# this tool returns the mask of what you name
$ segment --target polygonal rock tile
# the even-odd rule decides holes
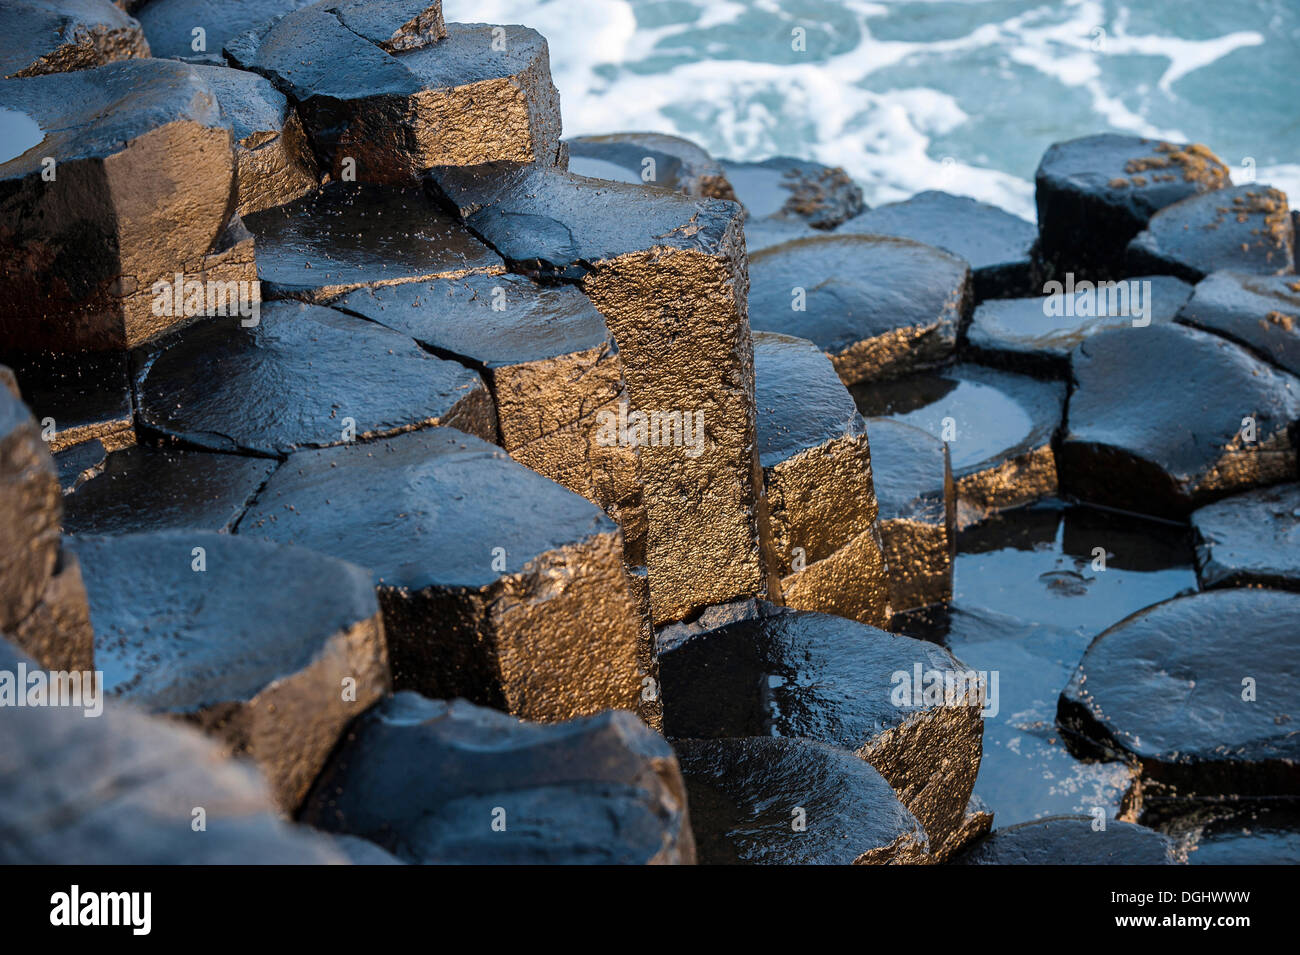
[[[868,417],[885,416],[922,428],[948,444],[956,489],[958,526],[967,526],[997,510],[1018,506],[1056,493],[1058,483],[1052,439],[1061,423],[1067,389],[1063,382],[1042,381],[965,362],[934,372],[885,383],[859,385],[852,390],[859,409]]]
[[[808,740],[775,738],[745,738],[737,739],[679,740],[674,743],[691,803],[691,818],[700,864],[927,864],[930,860],[925,832],[913,815],[904,808],[877,770],[847,752]]]
[[[729,197],[740,201],[751,219],[779,219],[804,223],[813,228],[829,230],[859,214],[865,209],[861,190],[841,167],[830,167],[813,161],[783,157],[776,157],[760,162],[722,161],[722,169],[735,194]]]
[[[1198,537],[1197,561],[1202,587],[1235,586],[1260,586],[1300,590],[1300,484],[1284,484],[1232,496],[1194,511],[1189,518]]]
[[[1124,272],[1125,247],[1147,224],[1155,212],[1185,198],[1231,185],[1227,166],[1201,144],[1186,145],[1109,133],[1053,144],[1043,156],[1035,176],[1040,253],[1059,278],[1072,271],[1078,279],[1115,278]]]
[[[1036,292],[1037,276],[1031,253],[1038,235],[1034,224],[994,206],[965,197],[932,190],[919,193],[904,201],[876,207],[840,225],[836,234],[861,233],[900,236],[941,248],[965,259],[971,266],[975,301],[1029,294]]]
[[[434,166],[473,165],[498,161],[556,163],[560,133],[559,97],[551,81],[547,40],[527,27],[452,23],[443,30],[440,3],[423,0],[323,0],[226,44],[226,53],[236,65],[263,73],[294,101],[325,169],[336,179],[353,173],[358,181],[400,184],[416,181],[424,170]]]
[[[808,339],[828,353],[845,384],[892,377],[944,362],[955,350],[959,325],[970,304],[970,277],[968,264],[954,255],[907,239],[881,236],[835,235],[790,241],[750,256],[750,322],[753,330],[778,332]]]
[[[760,461],[763,467],[774,548],[787,572],[781,584],[785,604],[800,609],[834,613],[883,627],[889,618],[886,576],[876,531],[877,508],[872,483],[866,425],[826,356],[809,341],[761,331],[754,336],[756,399]]]
[[[138,22],[107,0],[8,0],[5,5],[5,32],[0,38],[0,78],[12,78],[88,69],[119,60],[150,57],[150,49]]]
[[[996,830],[952,861],[959,865],[1167,865],[1176,863],[1174,844],[1168,837],[1144,827],[1120,821],[1110,821],[1101,829],[1096,828],[1094,816],[1054,816]]]
[[[1172,321],[1192,293],[1192,286],[1172,276],[1151,275],[1128,279],[1100,288],[1091,284],[1079,290],[1067,285],[1044,297],[991,300],[978,305],[965,338],[979,361],[1044,377],[1068,377],[1070,353],[1081,341],[1102,330],[1124,326],[1140,327]]]
[[[302,819],[323,830],[363,836],[408,862],[431,864],[691,864],[695,858],[682,779],[670,746],[628,712],[604,712],[556,724],[530,724],[462,700],[431,700],[402,691],[359,718],[326,769],[303,810]]]
[[[1233,272],[1214,272],[1198,283],[1190,299],[1176,316],[1179,322],[1219,334],[1251,349],[1284,370],[1300,376],[1300,278],[1292,276],[1264,276]]]
[[[103,674],[103,691],[153,713],[163,713],[197,724],[219,738],[231,752],[250,755],[264,771],[279,805],[290,812],[301,802],[347,723],[388,690],[389,678],[383,630],[369,574],[360,568],[309,551],[203,531],[173,531],[106,537],[72,538],[69,545],[82,564],[95,634],[96,666]]]
[[[446,424],[491,440],[497,435],[492,398],[477,373],[456,362],[430,356],[405,335],[329,308],[296,302],[276,302],[264,309],[257,325],[249,329],[232,320],[213,319],[190,326],[163,340],[137,375],[141,422],[147,427],[196,446],[280,456],[301,447],[321,447],[396,433],[427,425]]]
[[[98,472],[83,478],[70,492],[65,491],[63,528],[68,534],[101,535],[181,529],[231,532],[249,503],[278,465],[273,459],[136,445],[106,456],[98,465]]]
[[[223,63],[222,49],[229,40],[252,29],[262,27],[289,12],[305,5],[312,0],[240,0],[234,3],[227,0],[149,0],[139,3],[139,19],[156,57],[178,58],[200,62]]]
[[[56,354],[32,352],[8,357],[24,398],[40,425],[50,450],[57,453],[89,441],[97,441],[108,451],[132,445],[135,441],[128,354],[118,352],[79,352]]]
[[[879,525],[892,609],[895,613],[944,602],[952,596],[952,562],[956,539],[956,495],[947,445],[921,429],[886,418],[872,418],[868,422],[872,461],[873,485],[879,509]]]
[[[502,446],[520,462],[611,511],[638,490],[633,451],[600,444],[597,416],[603,411],[616,414],[623,391],[621,367],[605,322],[586,296],[573,286],[541,286],[519,275],[472,275],[461,278],[357,290],[338,300],[334,306],[407,334],[432,351],[482,370],[495,398]]]
[[[1226,589],[1173,599],[1132,615],[1099,635],[1092,643],[1058,702],[1057,722],[1083,753],[1126,759],[1136,764],[1140,777],[1126,798],[1128,812],[1135,814],[1153,799],[1300,795],[1300,737],[1292,726],[1300,706],[1300,594],[1254,589]]]
[[[337,182],[287,204],[249,215],[245,224],[258,240],[257,269],[267,297],[324,302],[357,288],[459,276],[474,272],[495,274],[505,271],[501,260],[459,224],[437,210],[419,190]]]
[[[652,613],[658,623],[683,618],[703,605],[770,592],[760,518],[761,472],[755,451],[752,344],[745,316],[745,259],[739,207],[725,200],[701,199],[576,176],[558,170],[504,165],[471,169],[433,170],[433,185],[444,201],[517,269],[576,279],[604,317],[617,345],[631,414],[640,411],[646,440],[637,428],[619,428],[619,444],[636,447],[648,518],[647,555]],[[687,442],[687,414],[694,428]]]
[[[903,805],[924,825],[933,853],[941,859],[956,848],[965,835],[966,809],[980,764],[984,681],[936,644],[893,634],[832,615],[789,610],[762,603],[746,602],[708,610],[695,623],[674,625],[658,631],[658,651],[666,736],[680,738],[771,736],[808,738],[853,752],[873,765],[896,790]]]
[[[1268,275],[1294,272],[1295,232],[1285,194],[1276,189],[1261,185],[1232,187],[1187,199],[1159,211],[1128,247],[1128,263],[1133,271],[1167,272],[1195,282],[1217,269]]]
[[[699,146],[683,138],[657,133],[630,132],[578,137],[564,141],[569,151],[568,171],[580,176],[650,186],[695,196],[725,199],[736,198],[720,164]]]
[[[638,619],[622,567],[620,533],[595,505],[510,460],[501,449],[450,428],[431,428],[368,443],[294,454],[273,476],[239,526],[239,532],[297,544],[370,568],[379,590],[396,687],[439,697],[462,696],[530,718],[557,720],[612,707],[636,708],[641,690]]]
[[[220,286],[242,303],[259,297],[250,237],[229,216],[235,184],[231,134],[208,84],[182,64],[158,60],[132,60],[74,73],[62,73],[6,82],[0,88],[0,107],[16,111],[35,125],[27,150],[0,166],[0,331],[8,349],[102,350],[132,347],[194,314],[164,296],[178,275],[208,291]]]
[[[1082,499],[1147,514],[1182,517],[1194,508],[1238,490],[1294,479],[1297,472],[1297,443],[1300,439],[1300,379],[1275,369],[1222,338],[1176,324],[1139,329],[1116,329],[1098,334],[1078,346],[1071,359],[1074,384],[1067,413],[1068,425],[1060,447],[1059,461],[1062,489]]]
[[[211,87],[232,127],[237,164],[238,195],[236,213],[242,215],[286,203],[315,189],[317,184],[316,162],[296,114],[283,95],[266,79],[253,73],[221,66],[199,66],[194,69]]]
[[[326,839],[281,821],[262,780],[250,765],[230,759],[201,734],[171,722],[146,716],[127,705],[83,693],[83,706],[7,707],[0,723],[0,830],[0,861],[9,864],[320,864],[345,862]],[[12,678],[22,667],[35,668],[0,639],[0,673]],[[100,705],[101,715],[86,719]]]

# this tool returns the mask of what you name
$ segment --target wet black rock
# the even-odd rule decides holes
[[[380,594],[395,686],[437,697],[463,696],[531,718],[558,720],[610,707],[636,709],[641,690],[638,615],[623,572],[621,538],[617,527],[593,504],[512,461],[501,449],[451,428],[432,428],[366,443],[297,453],[274,474],[238,527],[239,533],[298,544],[371,569]]]
[[[60,484],[65,495],[70,493],[85,482],[102,473],[107,461],[108,452],[99,440],[93,439],[53,454],[58,471]]]
[[[46,354],[32,353],[7,357],[24,398],[41,427],[51,451],[57,453],[87,442],[97,441],[108,451],[130,446],[137,441],[134,429],[128,354],[120,352],[81,352]]]
[[[439,212],[419,190],[337,182],[287,204],[247,216],[245,224],[257,239],[257,267],[266,297],[324,302],[357,288],[464,275],[471,272],[494,273],[505,271],[501,260],[454,220]]]
[[[484,275],[358,290],[337,301],[334,306],[409,335],[426,348],[480,370],[494,395],[502,446],[518,461],[611,511],[638,491],[633,452],[600,444],[597,417],[603,412],[615,413],[623,393],[621,366],[603,318],[586,296],[573,286],[542,286],[521,275]]]
[[[96,718],[85,718],[95,700],[82,696],[87,706],[6,707],[0,730],[0,862],[8,864],[272,864],[276,865],[341,863],[345,861],[327,839],[281,821],[259,774],[248,764],[226,758],[218,747],[193,730],[139,713],[132,707],[110,700]],[[0,639],[0,672],[16,674],[20,665],[35,667]]]
[[[1093,641],[1058,703],[1057,723],[1080,751],[1134,761],[1139,778],[1126,798],[1128,811],[1135,813],[1151,802],[1171,798],[1300,795],[1300,737],[1292,726],[1300,706],[1300,594],[1258,589],[1226,589],[1177,598],[1139,612],[1103,632]]]
[[[980,764],[983,692],[976,675],[936,644],[886,632],[836,616],[783,609],[764,603],[747,602],[708,610],[694,623],[662,628],[657,635],[665,734],[672,738],[702,738],[772,736],[808,738],[850,751],[873,765],[895,789],[903,805],[925,826],[933,854],[943,859],[966,839],[966,809]]]
[[[1237,586],[1258,586],[1300,590],[1300,484],[1284,484],[1232,496],[1192,512],[1191,523],[1197,535],[1197,562],[1202,587]]]
[[[1040,252],[1050,271],[1060,277],[1072,271],[1078,279],[1111,279],[1124,274],[1126,247],[1158,210],[1189,197],[1230,185],[1228,168],[1202,144],[1185,145],[1110,133],[1105,133],[1054,144],[1045,152],[1035,176]]]
[[[967,362],[937,371],[877,384],[861,384],[852,389],[860,411],[869,417],[885,416],[922,428],[948,445],[956,488],[958,526],[967,526],[998,510],[1019,506],[1057,493],[1058,483],[1052,440],[1061,423],[1067,390],[1064,382],[1044,381]]]
[[[726,199],[736,198],[720,164],[699,146],[683,138],[657,133],[632,132],[579,137],[565,141],[569,151],[568,170],[580,176],[643,185],[696,196]]]
[[[150,48],[138,22],[107,0],[5,0],[5,31],[0,36],[0,78],[11,78],[89,69],[115,61],[150,57]]]
[[[64,528],[67,533],[103,535],[181,529],[231,532],[253,497],[277,466],[277,461],[264,458],[137,445],[108,455],[95,473],[87,477],[64,497]]]
[[[930,859],[924,830],[875,769],[846,751],[807,740],[766,737],[676,741],[674,745],[689,794],[692,823],[700,864],[926,864]]]
[[[95,635],[95,667],[103,673],[103,691],[145,710],[191,721],[222,741],[229,752],[250,755],[265,773],[278,804],[290,812],[300,803],[348,722],[388,691],[389,677],[384,636],[370,575],[362,569],[325,556],[264,541],[200,531],[173,531],[106,537],[70,538],[69,546],[81,562]]]
[[[10,633],[29,615],[40,600],[57,565],[60,542],[61,492],[56,469],[35,422],[25,407],[9,388],[0,389],[0,484],[5,490],[0,496],[0,632]]]
[[[782,563],[782,591],[784,604],[799,609],[833,613],[883,627],[888,619],[888,590],[876,525],[877,507],[873,489],[866,425],[827,357],[811,341],[760,331],[754,338],[758,449],[764,475],[773,546]]]
[[[1036,291],[1037,275],[1031,254],[1038,235],[1034,224],[989,204],[939,191],[924,191],[904,201],[876,207],[840,225],[836,234],[859,233],[901,236],[941,248],[965,259],[971,266],[974,299],[978,301],[1032,294]]]
[[[1169,835],[1173,839],[1189,865],[1300,865],[1300,808],[1291,800],[1246,800],[1238,802],[1187,804],[1173,803],[1144,814],[1141,822]]]
[[[365,837],[407,862],[427,864],[689,864],[696,861],[681,776],[670,746],[628,712],[605,712],[553,725],[532,724],[459,700],[431,700],[404,691],[383,702],[357,721],[323,773],[303,811],[302,819],[323,830]]]
[[[236,65],[264,74],[294,101],[323,167],[336,179],[352,175],[359,181],[398,184],[415,182],[424,170],[434,166],[468,166],[498,161],[554,163],[558,159],[560,130],[559,97],[551,81],[547,41],[528,27],[454,23],[443,27],[440,3],[423,0],[323,0],[228,42],[224,51]]]
[[[892,377],[945,362],[954,353],[960,323],[970,309],[970,270],[965,262],[949,253],[905,238],[859,235],[831,236],[795,240],[754,254],[750,258],[750,323],[753,330],[777,332],[811,340],[830,355],[840,377],[847,384]]]
[[[1084,341],[1072,355],[1073,390],[1058,459],[1062,489],[1083,500],[1159,516],[1183,517],[1194,508],[1235,491],[1295,479],[1300,438],[1300,380],[1262,362],[1227,340],[1177,324],[1138,329],[1113,329]]]
[[[1192,286],[1172,276],[1153,275],[1134,278],[1100,288],[1093,286],[1071,291],[1051,289],[1046,297],[987,300],[976,308],[966,339],[974,355],[982,362],[1045,377],[1068,377],[1071,351],[1084,339],[1104,329],[1127,326],[1140,327],[1171,322],[1193,292]]]
[[[1300,278],[1293,276],[1264,276],[1233,272],[1213,272],[1197,285],[1191,298],[1176,316],[1180,322],[1222,335],[1251,349],[1274,364],[1296,375],[1300,375]]]
[[[154,56],[185,59],[190,61],[222,63],[222,47],[231,39],[305,5],[312,0],[187,0],[146,0],[137,12]],[[203,29],[201,38],[194,34],[195,29]]]
[[[40,76],[0,83],[0,107],[17,111],[36,124],[45,137],[0,168],[0,332],[7,349],[104,350],[132,347],[193,315],[187,307],[164,296],[179,273],[184,281],[234,283],[240,300],[258,297],[251,238],[230,215],[235,187],[235,166],[228,124],[207,84],[184,64],[160,60],[130,60],[84,71]]]
[[[750,219],[780,219],[805,223],[812,228],[829,230],[861,213],[865,207],[861,190],[842,167],[831,167],[809,160],[775,157],[761,162],[722,161],[722,169],[733,190],[733,195],[745,208]]]
[[[218,66],[194,66],[195,70],[211,87],[232,127],[237,165],[238,195],[236,211],[241,215],[286,203],[315,189],[318,183],[315,160],[295,111],[267,79],[250,72]]]
[[[1173,841],[1158,832],[1130,823],[1109,820],[1103,828],[1094,828],[1094,816],[1055,816],[996,830],[952,861],[959,865],[1168,865],[1178,863]]]
[[[874,488],[879,507],[879,524],[893,612],[898,612],[940,603],[952,596],[952,562],[956,538],[956,495],[948,449],[943,442],[917,427],[886,418],[875,418],[868,421]]]
[[[141,422],[150,429],[197,447],[280,456],[302,447],[321,447],[388,435],[423,426],[446,424],[492,441],[496,436],[496,418],[491,396],[479,375],[460,363],[431,356],[405,335],[332,309],[296,302],[275,302],[264,308],[255,327],[245,328],[240,320],[214,318],[188,327],[164,339],[136,376]]]
[[[637,459],[647,515],[646,548],[651,610],[657,623],[683,619],[701,607],[741,597],[768,594],[777,586],[766,560],[761,504],[761,473],[755,447],[752,343],[745,308],[746,270],[741,211],[735,203],[585,178],[549,168],[497,164],[473,169],[442,169],[431,172],[432,190],[518,270],[579,281],[609,327],[617,346],[630,408],[644,415],[677,416],[684,428],[687,414],[705,441],[638,441]]]
[[[1285,194],[1268,186],[1235,186],[1184,200],[1157,213],[1128,247],[1128,261],[1131,271],[1166,272],[1196,282],[1217,269],[1264,275],[1294,273],[1295,233]]]

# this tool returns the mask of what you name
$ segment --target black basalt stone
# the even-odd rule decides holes
[[[139,10],[139,19],[155,56],[221,63],[222,47],[231,39],[251,29],[256,28],[307,4],[313,0],[191,0],[150,0]],[[195,50],[194,28],[203,28],[203,49]]]
[[[1300,594],[1254,589],[1227,589],[1176,598],[1134,614],[1096,637],[1058,701],[1057,723],[1081,753],[1095,752],[1136,763],[1139,780],[1126,799],[1134,812],[1153,800],[1176,798],[1300,795],[1300,737],[1292,726],[1300,705]]]
[[[402,691],[359,718],[327,766],[302,812],[303,820],[323,830],[364,837],[407,862],[427,864],[691,864],[695,859],[683,783],[671,748],[628,712],[606,712],[556,724],[531,724],[460,700],[431,700]]]
[[[212,318],[190,326],[166,338],[137,374],[141,422],[155,431],[198,447],[281,456],[298,448],[330,446],[442,423],[493,441],[496,435],[496,417],[490,396],[478,373],[456,362],[431,356],[405,335],[329,308],[295,302],[275,302],[262,309],[258,324],[246,329],[238,318]]]
[[[109,450],[135,444],[131,390],[129,355],[121,352],[76,352],[57,354],[31,352],[7,356],[27,405],[44,430],[48,421],[52,424],[52,432],[46,440],[52,452],[61,452],[84,442],[98,440]]]
[[[94,471],[69,491],[65,483],[63,530],[68,534],[111,535],[137,532],[187,529],[231,532],[260,487],[277,467],[277,462],[266,458],[144,446],[136,446],[111,453],[95,462]],[[71,451],[59,456],[61,466]]]
[[[1300,376],[1300,276],[1263,276],[1232,272],[1214,272],[1201,281],[1176,317],[1179,322],[1221,335],[1247,347],[1284,370]]]
[[[1257,586],[1300,590],[1300,484],[1283,484],[1229,497],[1193,512],[1190,520],[1197,535],[1197,562],[1202,587],[1237,586]]]
[[[616,133],[603,135],[577,137],[565,141],[570,155],[568,170],[580,176],[642,185],[697,196],[728,199],[736,198],[720,164],[699,146],[683,138],[657,133]]]
[[[842,168],[826,166],[813,161],[783,157],[776,157],[760,162],[722,161],[722,169],[737,198],[752,219],[772,218],[803,222],[814,229],[829,230],[859,214],[865,209],[861,190]]]
[[[878,206],[840,225],[836,234],[861,233],[901,236],[941,248],[965,259],[971,265],[974,301],[1031,294],[1035,291],[1036,270],[1031,256],[1038,234],[1034,224],[994,206],[965,197],[932,190],[919,193],[904,201]]]
[[[1146,229],[1129,243],[1127,260],[1132,271],[1165,272],[1196,282],[1216,269],[1266,275],[1293,273],[1296,235],[1284,192],[1262,185],[1232,187],[1192,197],[1161,210],[1148,223]]]
[[[1073,390],[1068,403],[1067,424],[1058,455],[1062,490],[1083,500],[1159,516],[1185,517],[1192,509],[1239,490],[1295,479],[1300,428],[1300,379],[1265,364],[1229,341],[1176,323],[1145,328],[1121,328],[1099,333],[1079,345],[1072,356]]]
[[[1177,863],[1173,841],[1162,834],[1132,823],[1109,821],[1104,829],[1093,829],[1094,818],[1089,816],[1055,816],[996,830],[952,861],[958,865],[1168,865]]]
[[[883,777],[869,765],[845,751],[807,740],[762,737],[701,740],[679,740],[674,743],[689,794],[693,827],[700,864],[923,864],[928,861],[926,834],[913,815],[902,806]]]
[[[150,49],[139,23],[108,0],[5,0],[5,28],[0,37],[0,79],[88,69],[123,59],[150,57]]]

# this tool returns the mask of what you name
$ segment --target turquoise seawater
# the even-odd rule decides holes
[[[639,129],[682,134],[722,157],[755,160],[782,153],[844,166],[858,179],[873,206],[934,187],[983,199],[1033,218],[1033,170],[1051,142],[1104,130],[1207,143],[1233,168],[1235,181],[1270,183],[1300,198],[1300,0],[1147,0],[1143,2],[996,0],[539,0],[446,0],[449,20],[528,24],[547,36],[568,135]]]

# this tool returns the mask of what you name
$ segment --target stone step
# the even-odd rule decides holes
[[[1229,497],[1191,512],[1190,520],[1197,537],[1197,564],[1202,587],[1236,586],[1254,586],[1300,590],[1300,485],[1293,483],[1264,488]]]
[[[1178,863],[1173,842],[1165,836],[1144,827],[1125,822],[1111,821],[1102,829],[1095,828],[1093,816],[1054,816],[996,830],[952,861],[958,865],[1168,865]]]
[[[121,60],[150,57],[150,48],[138,22],[108,0],[7,0],[5,7],[5,30],[0,39],[0,78],[7,79],[89,69]]]
[[[708,198],[732,199],[736,197],[721,165],[699,146],[689,140],[659,133],[628,132],[578,137],[564,141],[569,153],[568,171],[583,177],[623,182]]]
[[[1191,297],[1176,315],[1179,322],[1218,334],[1248,348],[1278,367],[1295,375],[1300,375],[1300,276],[1262,276],[1239,272],[1215,271],[1197,284]]]

